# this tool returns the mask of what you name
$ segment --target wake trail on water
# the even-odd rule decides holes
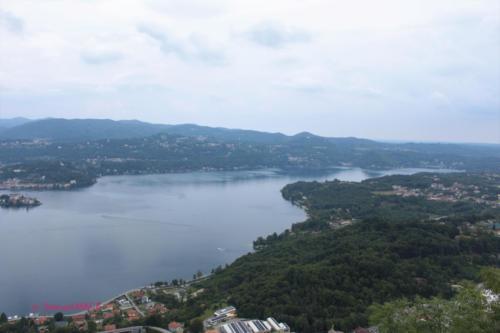
[[[127,221],[136,222],[167,225],[191,228],[195,227],[196,226],[190,224],[180,223],[167,222],[159,220],[144,219],[140,218],[126,217],[110,215],[100,215],[103,219]]]

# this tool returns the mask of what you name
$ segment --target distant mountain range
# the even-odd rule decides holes
[[[54,141],[73,141],[127,138],[149,136],[159,133],[170,126],[151,124],[133,120],[129,121],[119,121],[95,119],[60,119],[50,118],[41,120],[27,121],[21,121],[17,123],[13,120],[1,120],[0,124],[10,124],[13,126],[5,126],[0,135],[0,139],[46,139]]]
[[[270,133],[248,130],[218,128],[187,124],[175,125],[155,124],[133,120],[125,120],[117,121],[106,119],[70,119],[50,118],[30,121],[24,118],[15,118],[13,119],[0,119],[0,139],[29,139],[46,139],[54,141],[73,141],[145,137],[161,133],[188,136],[204,136],[226,140],[268,143],[277,143],[287,141],[289,137],[280,133]],[[308,133],[303,133],[299,136],[314,136]]]
[[[449,144],[441,143],[389,143],[356,138],[327,138],[304,132],[290,136],[286,134],[202,126],[192,124],[170,125],[148,123],[135,120],[77,119],[57,119],[51,118],[39,120],[18,118],[0,120],[0,139],[7,143],[0,151],[0,163],[10,163],[38,159],[60,159],[74,161],[92,159],[109,162],[111,158],[120,159],[119,167],[113,166],[113,170],[120,170],[124,173],[151,172],[166,172],[170,170],[184,170],[202,168],[246,168],[269,167],[292,168],[323,168],[342,165],[370,168],[419,167],[442,167],[472,170],[500,170],[500,145]],[[29,140],[46,139],[50,144],[28,145],[16,144],[16,140]],[[130,166],[130,159],[141,161],[145,164]],[[162,163],[153,169],[148,169],[156,163]]]
[[[31,120],[26,118],[20,117],[15,117],[17,118],[4,119],[0,119],[0,132],[3,130],[21,125],[33,121]]]
[[[291,136],[280,133],[272,133],[253,130],[233,129],[203,126],[192,124],[182,124],[176,125],[148,123],[136,120],[82,119],[49,118],[36,120],[19,117],[8,119],[0,119],[0,140],[21,140],[46,139],[51,141],[68,142],[74,141],[110,139],[118,139],[146,137],[158,134],[168,134],[184,136],[203,136],[222,140],[271,144],[289,143],[295,141],[308,141],[310,144],[316,142],[320,144],[329,143],[334,143],[363,146],[367,148],[384,145],[392,147],[399,145],[406,145],[410,147],[443,145],[438,143],[413,143],[381,142],[351,137],[323,137],[307,132],[302,132]]]

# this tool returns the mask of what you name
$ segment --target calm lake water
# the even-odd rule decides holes
[[[218,265],[227,263],[252,250],[252,241],[258,237],[281,231],[306,218],[304,212],[281,198],[280,189],[288,183],[300,180],[336,179],[358,181],[371,177],[394,173],[407,174],[423,170],[419,169],[392,170],[381,172],[370,172],[357,169],[340,169],[324,175],[293,176],[280,174],[273,170],[236,172],[194,173],[139,176],[118,176],[101,178],[96,185],[82,190],[54,192],[22,192],[40,199],[44,205],[27,211],[0,209],[0,310],[10,314],[26,314],[32,311],[32,306],[45,304],[64,305],[101,302],[123,291],[153,282],[182,278],[189,279],[198,269],[207,272]]]

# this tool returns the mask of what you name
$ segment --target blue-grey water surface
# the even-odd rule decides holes
[[[198,269],[207,272],[218,265],[227,263],[252,250],[252,241],[259,236],[282,231],[305,218],[304,212],[283,199],[279,189],[293,181],[335,179],[358,181],[383,174],[400,173],[413,173],[420,170],[411,169],[370,172],[358,169],[337,169],[326,175],[290,176],[272,170],[232,172],[194,173],[136,176],[117,176],[101,178],[93,187],[71,191],[22,192],[41,199],[43,205],[30,210],[0,209],[0,310],[10,314],[26,314],[32,311],[33,306],[47,303],[61,306],[81,303],[100,302],[120,292],[156,281],[177,278],[190,278]]]

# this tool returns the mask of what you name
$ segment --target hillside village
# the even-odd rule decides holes
[[[45,304],[42,310],[49,310],[88,309],[74,314],[63,315],[62,312],[52,315],[43,315],[36,313],[30,313],[26,317],[14,315],[5,318],[8,323],[13,324],[26,320],[32,323],[39,333],[50,333],[58,329],[65,329],[72,332],[140,333],[145,331],[146,326],[154,331],[166,333],[183,333],[185,329],[185,324],[172,320],[164,327],[158,327],[151,325],[143,325],[145,320],[152,316],[166,314],[174,309],[154,300],[165,295],[173,297],[179,301],[185,301],[189,297],[196,297],[203,292],[203,289],[192,290],[188,295],[188,283],[179,286],[151,285],[126,292],[103,303],[87,304],[76,304],[72,306],[61,307]],[[217,309],[212,313],[206,315],[199,332],[212,333],[290,333],[291,329],[286,323],[279,322],[271,317],[262,320],[258,319],[238,318],[237,309],[233,305]]]

